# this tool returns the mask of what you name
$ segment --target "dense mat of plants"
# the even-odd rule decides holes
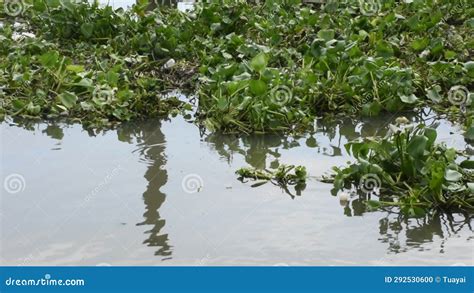
[[[199,105],[196,115],[198,121],[211,130],[252,132],[303,129],[311,124],[315,117],[326,115],[353,115],[372,116],[387,112],[416,109],[421,106],[431,106],[465,123],[472,117],[474,65],[472,61],[474,17],[473,1],[423,0],[401,1],[390,0],[370,1],[373,5],[369,6],[358,0],[330,1],[322,5],[301,4],[298,0],[274,1],[212,1],[198,5],[193,13],[184,13],[172,8],[160,8],[152,12],[146,11],[147,1],[141,1],[129,11],[89,4],[84,0],[28,0],[19,13],[12,13],[7,6],[0,7],[11,15],[3,15],[0,31],[0,95],[2,116],[51,117],[63,116],[78,119],[91,126],[165,114],[183,106],[179,101],[162,97],[162,92],[174,88],[187,88],[196,93]]]
[[[346,147],[347,151],[355,157],[356,161],[347,167],[342,168],[334,167],[334,194],[348,189],[355,193],[360,192],[378,196],[378,201],[369,201],[372,207],[391,206],[399,206],[404,213],[413,216],[420,216],[430,210],[435,209],[447,211],[457,210],[474,211],[474,161],[453,149],[436,143],[437,134],[436,130],[420,125],[416,127],[412,125],[390,125],[390,133],[384,138],[374,138],[348,143]]]

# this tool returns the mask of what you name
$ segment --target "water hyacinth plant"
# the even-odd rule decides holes
[[[412,125],[398,126],[391,125],[389,134],[384,138],[376,138],[348,143],[345,148],[355,158],[355,162],[344,168],[334,167],[335,174],[333,180],[334,186],[333,195],[343,190],[351,189],[366,193],[372,193],[378,196],[378,201],[372,200],[368,202],[372,207],[391,206],[399,206],[403,212],[411,216],[417,216],[425,214],[428,210],[436,210],[451,211],[455,210],[474,211],[474,161],[461,155],[454,149],[436,143],[437,133],[434,129],[428,128],[422,125],[416,127]]]
[[[302,190],[304,190],[306,186],[307,174],[306,168],[303,166],[285,165],[280,165],[277,169],[273,170],[261,170],[253,168],[241,168],[235,172],[243,183],[245,179],[257,180],[260,181],[252,185],[252,187],[257,187],[270,182],[275,185],[279,186],[288,194],[292,197],[295,197],[289,190],[289,185],[294,185],[297,195],[300,195]]]
[[[213,0],[198,4],[193,12],[185,13],[169,7],[159,7],[153,11],[147,11],[148,1],[140,0],[131,10],[115,9],[82,0],[26,0],[21,13],[13,13],[6,7],[2,7],[0,34],[0,82],[1,116],[41,117],[46,118],[62,117],[75,118],[90,126],[167,114],[184,105],[163,98],[162,92],[173,89],[187,89],[196,94],[199,104],[196,120],[212,131],[237,132],[269,132],[305,129],[311,126],[315,117],[341,115],[375,116],[381,113],[415,109],[420,106],[430,106],[463,121],[472,115],[473,105],[471,92],[474,77],[472,59],[473,3],[467,0],[409,1],[381,0],[370,11],[357,0],[331,1],[316,5],[299,0],[238,1],[230,0]]]

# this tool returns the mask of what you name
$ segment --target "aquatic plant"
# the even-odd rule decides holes
[[[289,191],[288,186],[291,185],[295,185],[295,189],[298,196],[306,186],[307,172],[305,166],[284,165],[280,165],[277,169],[271,170],[262,170],[254,168],[241,168],[236,171],[236,174],[239,176],[239,180],[244,181],[244,179],[258,180],[260,181],[252,185],[252,187],[260,186],[266,183],[270,182],[284,189],[286,193],[293,197],[293,194]]]
[[[374,138],[351,142],[346,145],[346,149],[355,158],[355,162],[344,168],[335,167],[333,181],[334,186],[333,194],[346,190],[378,196],[378,200],[371,200],[367,203],[374,208],[384,206],[398,206],[405,213],[411,216],[417,216],[422,215],[431,210],[461,210],[474,211],[474,161],[468,158],[463,159],[463,155],[452,148],[436,143],[437,134],[436,130],[421,125],[417,126],[403,124],[399,126],[390,125],[390,133],[384,138]]]
[[[5,19],[0,30],[0,92],[1,106],[0,115],[19,116],[23,117],[62,118],[79,120],[87,127],[95,127],[108,125],[112,123],[147,117],[166,116],[173,110],[185,107],[181,101],[164,95],[169,89],[179,87],[185,90],[187,82],[180,82],[187,76],[193,75],[192,67],[183,61],[176,64],[171,69],[164,66],[170,59],[155,59],[152,53],[137,40],[141,37],[147,38],[146,32],[150,19],[146,17],[140,18],[134,17],[141,11],[137,8],[133,11],[114,10],[110,7],[99,7],[98,2],[90,4],[86,1],[32,1],[33,7],[25,11],[21,18]],[[152,42],[148,37],[147,44]]]
[[[187,106],[175,99],[165,99],[163,93],[178,88],[196,92],[198,101],[197,121],[212,131],[237,132],[265,132],[302,130],[311,125],[315,117],[341,115],[375,116],[381,113],[415,109],[420,106],[430,106],[458,121],[469,120],[473,112],[473,68],[472,57],[473,1],[403,1],[384,0],[370,12],[356,0],[332,1],[316,6],[298,0],[276,1],[253,1],[215,0],[199,3],[192,13],[183,13],[174,8],[161,7],[147,12],[148,1],[140,0],[131,10],[113,9],[83,0],[46,1],[40,0],[27,0],[20,13],[13,13],[5,7],[0,7],[7,15],[1,19],[0,36],[0,116],[44,117],[65,117],[79,120],[92,127],[104,124],[167,114]]]

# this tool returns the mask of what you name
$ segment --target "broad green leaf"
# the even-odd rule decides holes
[[[465,169],[474,169],[474,161],[470,160],[466,160],[462,162],[461,162],[460,166]]]
[[[414,158],[418,158],[422,157],[426,148],[428,142],[428,138],[425,136],[419,135],[417,135],[413,137],[408,145],[407,150],[408,154]]]
[[[456,170],[448,169],[447,171],[446,169],[445,178],[446,180],[452,182],[457,182],[461,180],[462,178],[462,174]]]
[[[267,92],[267,86],[265,82],[261,80],[251,80],[249,84],[250,88],[250,91],[255,95],[261,95]]]
[[[445,50],[444,55],[445,59],[446,59],[450,60],[455,58],[457,54],[456,53],[456,52],[449,50]]]
[[[431,128],[425,128],[424,133],[424,134],[428,139],[428,147],[431,148],[434,144],[437,137],[437,131],[435,129]]]
[[[334,30],[330,29],[326,30],[326,29],[324,30],[320,30],[318,33],[318,37],[326,41],[330,41],[330,40],[334,39],[335,35],[335,34]]]
[[[427,37],[423,37],[425,38],[419,38],[414,40],[411,44],[412,49],[416,51],[421,51],[423,50],[429,45],[430,41]]]
[[[260,53],[252,59],[250,63],[250,67],[254,70],[258,72],[262,72],[266,67],[268,62],[268,58],[266,54],[262,52],[263,53]]]
[[[42,108],[38,105],[34,105],[31,101],[27,106],[27,109],[26,109],[28,113],[32,115],[36,115],[40,113],[41,109]]]
[[[94,29],[94,25],[91,23],[83,23],[80,28],[81,32],[82,33],[84,37],[89,38],[92,36]]]
[[[68,109],[73,107],[76,103],[78,99],[78,98],[74,93],[68,92],[63,92],[65,93],[61,93],[58,97],[61,103]]]
[[[394,51],[390,43],[389,43],[385,41],[379,41],[376,46],[376,48],[377,56],[384,57],[386,58],[391,57],[394,55]]]
[[[59,55],[58,52],[54,51],[50,51],[50,52],[44,54],[39,57],[39,60],[42,65],[46,67],[51,68],[55,66],[59,59]]]
[[[438,93],[441,91],[441,87],[438,85],[427,90],[427,97],[431,100],[436,103],[440,103],[443,99],[443,97]]]
[[[84,66],[80,65],[68,65],[67,67],[66,65],[66,70],[77,73],[80,73],[84,71]]]
[[[474,126],[471,126],[465,133],[464,135],[467,140],[470,141],[474,141]]]
[[[401,95],[400,97],[401,101],[407,104],[413,104],[417,102],[418,101],[418,97],[417,99],[416,95],[412,94],[410,95]]]

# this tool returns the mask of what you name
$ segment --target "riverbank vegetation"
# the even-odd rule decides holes
[[[416,126],[409,124],[400,126],[390,125],[390,133],[384,138],[372,138],[348,143],[345,148],[357,160],[349,166],[342,168],[335,167],[334,185],[333,194],[341,192],[364,193],[368,195],[377,196],[379,200],[372,200],[368,203],[373,207],[388,206],[398,206],[407,214],[414,216],[420,216],[431,210],[455,210],[474,211],[474,162],[467,156],[443,144],[436,143],[437,134],[436,130],[422,126]]]
[[[0,54],[0,72],[2,115],[76,118],[92,126],[111,121],[123,121],[166,114],[182,106],[178,101],[164,98],[163,92],[172,88],[189,89],[196,94],[200,105],[196,114],[197,121],[213,131],[243,132],[297,130],[309,127],[316,116],[335,115],[375,116],[382,113],[416,109],[421,106],[430,106],[450,115],[454,119],[465,121],[472,113],[472,82],[474,75],[474,64],[471,59],[473,46],[474,8],[470,1],[373,1],[373,6],[361,5],[360,1],[328,1],[323,5],[316,6],[296,1],[212,1],[197,6],[194,12],[184,13],[174,8],[162,7],[152,12],[146,11],[147,1],[141,1],[129,11],[74,0],[54,1],[33,0],[24,2],[18,14],[5,2],[3,10],[10,13],[2,19]]]

